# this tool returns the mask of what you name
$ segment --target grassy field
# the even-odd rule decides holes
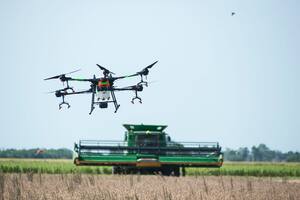
[[[272,177],[300,177],[300,163],[272,163],[268,162],[264,163],[230,162],[225,162],[223,166],[219,169],[209,168],[187,168],[187,175],[193,175],[197,176],[204,175],[219,175],[242,176]],[[111,167],[78,167],[73,164],[72,160],[54,160],[32,159],[0,159],[0,171],[7,173],[28,173],[26,172],[35,173],[60,174],[76,173],[77,172],[87,174],[111,174]]]

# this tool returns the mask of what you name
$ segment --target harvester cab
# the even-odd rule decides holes
[[[113,173],[118,174],[138,173],[147,174],[160,173],[164,175],[172,175],[179,176],[181,168],[181,174],[185,175],[185,167],[221,167],[223,162],[223,155],[221,151],[221,148],[217,142],[176,142],[172,141],[169,135],[164,130],[168,127],[165,125],[124,124],[125,130],[126,129],[124,141],[109,141],[81,140],[74,148],[77,154],[73,162],[77,165],[88,165],[109,166],[113,166]]]
[[[128,146],[149,147],[155,147],[166,146],[166,136],[167,134],[163,131],[167,126],[146,125],[140,124],[142,125],[127,124],[122,125],[125,127],[127,131],[125,133],[125,143],[126,141]]]

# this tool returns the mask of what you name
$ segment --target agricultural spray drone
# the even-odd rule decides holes
[[[134,91],[135,95],[130,102],[134,103],[135,100],[139,100],[140,103],[142,103],[142,99],[138,96],[138,92],[143,91],[143,86],[148,86],[148,82],[144,80],[144,76],[147,81],[147,76],[149,73],[149,69],[153,67],[158,61],[157,61],[141,70],[131,75],[124,76],[114,77],[115,74],[109,70],[98,64],[97,65],[103,72],[103,77],[98,78],[94,75],[92,79],[88,79],[74,78],[66,76],[66,75],[77,72],[78,70],[63,74],[58,75],[44,79],[44,80],[57,79],[63,82],[64,88],[55,91],[50,93],[55,93],[55,97],[61,97],[62,101],[59,105],[59,109],[61,109],[63,104],[70,108],[70,104],[65,101],[65,96],[72,95],[90,93],[92,94],[90,115],[92,113],[96,105],[102,108],[107,108],[109,103],[113,103],[115,107],[115,114],[120,106],[117,102],[116,97],[114,91]],[[140,81],[135,85],[123,87],[119,88],[114,86],[114,82],[117,80],[136,76],[140,76]],[[76,91],[69,85],[69,81],[90,82],[90,88],[86,90]]]

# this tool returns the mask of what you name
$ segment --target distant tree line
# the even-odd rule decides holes
[[[253,146],[250,151],[247,147],[242,147],[236,150],[226,148],[224,152],[224,159],[228,161],[267,161],[282,162],[280,161],[289,162],[300,162],[300,154],[299,152],[295,152],[289,151],[285,153],[278,151],[269,149],[265,144],[260,144],[257,146]]]
[[[58,159],[71,159],[73,155],[73,151],[65,148],[55,149],[40,149],[34,148],[36,149],[4,149],[0,150],[0,158],[39,158]]]

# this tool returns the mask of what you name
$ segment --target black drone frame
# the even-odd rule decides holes
[[[91,109],[89,113],[91,115],[96,106],[99,106],[101,108],[107,108],[109,103],[113,103],[115,107],[115,114],[120,106],[117,101],[115,94],[115,91],[134,91],[135,95],[131,101],[134,105],[134,100],[139,100],[140,103],[142,103],[142,99],[138,96],[138,92],[143,91],[143,85],[148,86],[148,82],[143,80],[144,75],[146,78],[149,73],[149,69],[153,67],[158,61],[156,61],[142,70],[132,75],[115,77],[112,76],[114,73],[103,67],[97,64],[97,65],[103,72],[103,77],[98,78],[94,75],[92,79],[79,79],[65,76],[80,70],[78,70],[68,73],[59,75],[44,79],[45,80],[56,79],[60,79],[63,83],[67,83],[65,88],[54,91],[56,97],[62,97],[62,101],[59,105],[59,109],[61,109],[63,105],[67,105],[70,109],[70,104],[65,101],[65,96],[71,95],[91,93],[92,94],[91,105]],[[135,85],[120,88],[114,87],[114,82],[117,80],[131,77],[140,76],[141,80]],[[73,81],[90,82],[91,84],[89,90],[76,91],[71,87],[69,85],[69,81]],[[95,98],[95,95],[99,92],[107,92],[111,94],[108,95],[108,99]],[[98,87],[98,83],[102,81],[108,82],[108,86],[103,88]],[[111,100],[110,98],[111,95]]]

